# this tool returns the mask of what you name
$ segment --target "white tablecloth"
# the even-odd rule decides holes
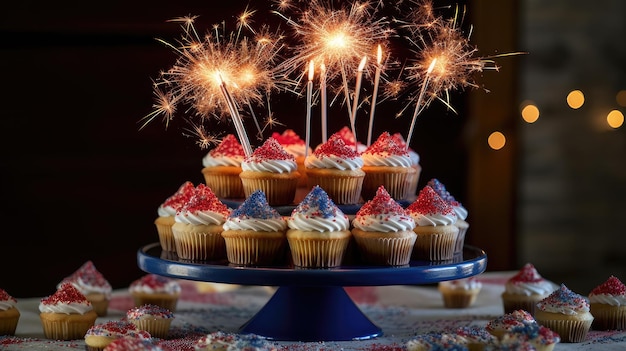
[[[444,307],[440,294],[434,285],[414,286],[346,287],[347,293],[369,319],[384,331],[382,336],[369,340],[333,342],[274,342],[278,350],[304,351],[313,350],[362,350],[395,351],[403,350],[405,343],[414,336],[432,331],[439,331],[460,326],[474,325],[483,326],[490,320],[503,314],[500,297],[504,281],[516,272],[487,272],[477,276],[484,286],[473,306],[462,309],[448,309]],[[192,351],[192,341],[207,333],[219,330],[235,332],[259,310],[271,297],[276,288],[259,286],[241,286],[180,280],[183,290],[168,339],[163,342],[174,350]],[[62,341],[44,339],[38,311],[39,298],[17,298],[21,315],[15,337],[0,337],[0,350],[85,350],[84,340]],[[585,341],[580,343],[560,343],[555,346],[555,351],[602,350],[626,350],[626,331],[596,331],[592,330]],[[95,323],[121,319],[127,310],[133,306],[133,302],[126,289],[114,290],[108,316],[99,318]]]

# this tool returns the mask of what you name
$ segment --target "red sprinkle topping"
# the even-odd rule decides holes
[[[137,286],[141,285],[144,286],[148,286],[152,288],[161,288],[165,286],[173,280],[173,279],[166,277],[154,274],[147,274],[131,283],[131,286]]]
[[[0,288],[0,301],[11,301],[16,302],[16,299],[14,298],[10,295],[4,290]]]
[[[304,145],[305,142],[301,139],[299,135],[295,133],[292,129],[287,129],[281,134],[277,133],[279,132],[274,132],[271,137],[277,140],[277,142],[281,144],[282,145]]]
[[[287,152],[285,150],[278,142],[277,140],[272,137],[270,137],[247,158],[246,161],[251,162],[260,162],[266,160],[290,160],[295,162],[295,157]]]
[[[188,212],[209,211],[222,214],[227,216],[231,213],[228,207],[220,201],[211,189],[211,188],[201,183],[196,187],[195,192],[188,202],[183,205],[178,211],[182,213]]]
[[[63,283],[56,292],[52,295],[42,299],[41,301],[43,304],[50,305],[62,303],[85,303],[91,306],[91,304],[82,293],[69,283]]]
[[[359,153],[352,148],[346,145],[344,141],[338,133],[334,133],[336,134],[331,135],[329,139],[315,150],[314,155],[320,158],[328,157],[333,155],[341,158],[350,159],[360,157]]]
[[[344,141],[346,145],[350,146],[354,146],[356,144],[356,140],[354,135],[351,130],[351,129],[346,126],[345,126],[337,132],[334,134],[336,134]]]
[[[454,209],[436,193],[432,187],[426,185],[419,193],[417,199],[407,207],[407,212],[412,213],[417,213],[427,215],[442,214],[446,215],[454,213]]]
[[[598,286],[594,288],[591,292],[592,295],[597,295],[601,294],[610,295],[626,295],[626,286],[616,277],[611,275],[605,282]]]
[[[369,146],[364,152],[368,154],[393,155],[408,156],[408,152],[406,148],[397,143],[391,136],[389,132],[383,132],[374,143]]]
[[[242,146],[233,134],[229,134],[225,136],[217,147],[209,152],[209,155],[213,157],[220,157],[245,156],[244,151]]]
[[[68,277],[64,278],[62,282],[75,282],[80,280],[85,283],[89,285],[110,288],[110,284],[104,277],[96,268],[92,261],[87,261],[76,271]]]
[[[517,283],[525,282],[532,283],[540,282],[544,280],[539,274],[535,268],[531,263],[527,263],[522,267],[518,273],[509,279],[510,282]]]
[[[356,216],[376,215],[383,214],[398,214],[405,215],[406,211],[393,199],[391,197],[382,184],[377,190],[375,196],[370,200],[363,205],[356,214]]]
[[[195,188],[192,182],[188,181],[182,184],[176,192],[164,201],[163,206],[166,207],[171,207],[175,209],[178,209],[188,201],[195,191]]]

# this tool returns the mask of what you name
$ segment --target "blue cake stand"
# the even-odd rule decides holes
[[[372,339],[383,335],[383,331],[368,319],[348,295],[343,287],[356,286],[420,285],[470,277],[484,272],[487,264],[487,254],[479,248],[466,245],[463,251],[452,260],[444,262],[412,261],[407,265],[398,267],[364,266],[344,266],[328,269],[307,269],[290,266],[245,267],[229,265],[227,261],[196,262],[178,259],[175,253],[163,252],[158,242],[139,248],[137,256],[139,268],[149,273],[189,280],[246,285],[277,286],[277,290],[267,303],[248,321],[240,329],[240,333],[253,333],[271,340],[292,341],[339,341]]]

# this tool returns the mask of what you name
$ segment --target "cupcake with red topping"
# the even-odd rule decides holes
[[[427,185],[421,189],[416,200],[408,206],[406,210],[416,222],[415,231],[417,237],[413,251],[413,259],[432,261],[439,261],[450,260],[454,258],[454,252],[459,229],[454,224],[458,218],[452,207],[437,194],[432,187]]]
[[[531,263],[526,263],[517,273],[505,282],[505,289],[501,296],[505,313],[509,313],[515,310],[522,309],[527,311],[533,315],[535,314],[536,304],[558,288],[556,284],[543,278]]]
[[[6,292],[4,289],[0,289],[0,335],[14,335],[21,314],[17,308],[17,300]]]
[[[368,201],[358,210],[352,223],[352,233],[359,251],[366,262],[375,265],[400,266],[409,264],[413,247],[417,236],[414,231],[415,223],[409,214],[390,196],[385,187],[381,185],[372,199]]]
[[[42,299],[39,304],[40,318],[42,325],[44,334],[47,339],[62,340],[70,340],[83,338],[88,329],[93,326],[98,316],[94,310],[92,305],[83,294],[70,283],[63,283],[55,293]]]
[[[223,230],[221,234],[225,241],[228,262],[237,265],[269,265],[281,258],[286,244],[286,233],[287,225],[285,219],[273,208],[269,205],[263,191],[257,190],[245,199],[237,209],[233,210],[223,225]]]
[[[510,339],[518,340],[529,343],[535,347],[536,351],[552,351],[560,341],[560,337],[557,333],[546,327],[535,322],[533,323],[523,323],[514,327],[502,337],[502,343],[507,344]]]
[[[227,134],[214,149],[211,150],[203,157],[202,162],[203,167],[201,171],[204,177],[206,185],[211,188],[218,198],[243,198],[244,194],[241,179],[238,175],[242,172],[241,163],[245,156],[243,148],[237,139],[233,134]]]
[[[564,284],[560,284],[560,288],[551,293],[549,296],[537,303],[535,318],[538,323],[556,332],[561,338],[562,342],[573,343],[584,341],[595,317],[590,312],[590,308],[589,301],[584,297],[570,290]]]
[[[536,324],[537,322],[534,318],[528,311],[522,310],[518,310],[508,313],[491,320],[486,324],[485,329],[491,334],[495,336],[500,340],[503,338],[506,333],[510,333],[515,327],[522,327],[527,324]]]
[[[355,136],[352,131],[348,126],[341,127],[341,129],[334,133],[342,139],[347,146],[355,151],[360,154],[367,149],[367,145],[363,144],[356,140]]]
[[[326,142],[322,144],[310,155],[305,159],[305,166],[307,174],[309,187],[317,185],[324,189],[334,202],[336,204],[355,204],[360,201],[362,185],[365,174],[362,169],[363,161],[359,154],[351,148],[347,146],[338,134],[333,134]]]
[[[588,296],[590,304],[590,311],[594,318],[592,325],[593,329],[600,330],[622,330],[626,329],[626,287],[616,276],[610,276],[607,280],[593,289]]]
[[[409,180],[410,183],[409,196],[408,200],[412,200],[417,194],[417,190],[418,184],[420,177],[422,168],[420,164],[420,156],[416,151],[409,147],[401,133],[395,133],[391,136],[397,143],[401,147],[406,149],[409,155],[411,161],[411,165],[416,171],[412,179]]]
[[[141,306],[129,309],[126,313],[126,320],[135,325],[140,330],[145,330],[153,337],[161,338],[162,339],[167,337],[171,324],[175,317],[173,313],[168,309],[157,305],[150,304],[146,304]]]
[[[156,227],[159,238],[159,240],[162,250],[169,252],[176,252],[174,237],[173,238],[172,227],[174,225],[176,212],[188,201],[195,190],[195,187],[192,182],[186,180],[178,189],[175,193],[170,196],[158,207],[157,212],[158,216],[154,222]]]
[[[298,181],[298,187],[308,187],[307,176],[305,168],[305,158],[312,153],[312,149],[305,144],[305,143],[295,131],[291,129],[285,129],[282,134],[274,132],[271,137],[275,139],[285,150],[285,151],[294,156],[297,165],[297,169],[300,174],[300,177]]]
[[[166,308],[173,312],[176,310],[177,303],[182,290],[180,284],[174,279],[154,274],[147,274],[130,283],[128,290],[133,298],[135,307],[139,307],[147,304],[151,304]]]
[[[112,287],[108,281],[96,267],[92,261],[87,261],[77,270],[69,276],[63,279],[57,286],[58,289],[64,283],[69,282],[81,292],[92,304],[93,308],[99,317],[106,316],[112,291]]]
[[[122,320],[120,321],[109,321],[97,324],[94,325],[87,330],[84,336],[85,347],[87,351],[102,351],[115,340],[123,338],[145,340],[151,340],[151,336],[148,332],[139,329],[133,324],[127,321]]]
[[[469,227],[469,223],[466,221],[468,214],[467,209],[449,193],[444,185],[437,179],[433,178],[426,184],[433,188],[443,200],[447,202],[454,210],[457,216],[457,220],[454,224],[459,228],[459,232],[455,246],[455,254],[462,253],[467,231]]]
[[[175,217],[175,223],[172,227],[175,242],[176,252],[179,258],[190,260],[200,260],[204,261],[225,259],[226,255],[225,243],[221,233],[223,230],[223,224],[230,213],[230,209],[220,201],[210,188],[203,184],[199,184],[196,188],[194,193],[189,200],[180,208]]]
[[[341,265],[348,245],[351,239],[350,224],[348,218],[334,203],[321,187],[315,186],[294,209],[287,220],[288,228],[286,235],[293,262],[296,267],[319,268],[335,267]]]
[[[242,171],[240,175],[243,185],[245,197],[248,197],[257,190],[262,190],[266,195],[268,202],[271,206],[288,205],[294,201],[297,186],[300,174],[297,170],[297,166],[294,156],[288,153],[274,138],[270,137],[248,157],[242,162]]]
[[[498,343],[498,339],[493,335],[487,331],[484,327],[474,326],[461,326],[452,331],[458,338],[461,344],[466,345],[469,351],[482,351],[488,345],[493,345]]]
[[[364,200],[369,200],[373,198],[379,186],[383,185],[391,197],[397,200],[406,200],[410,198],[411,185],[417,172],[413,166],[406,147],[400,146],[392,136],[387,132],[383,132],[374,143],[369,146],[361,155],[364,164],[362,168],[365,173],[365,177],[363,181],[362,194]]]

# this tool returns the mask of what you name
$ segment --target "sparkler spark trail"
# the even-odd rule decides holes
[[[155,110],[142,119],[143,123],[142,128],[156,117],[163,115],[166,122],[171,120],[177,104],[189,105],[187,111],[193,114],[188,119],[199,118],[201,123],[213,118],[224,121],[231,112],[229,104],[225,101],[221,88],[221,83],[228,85],[230,95],[238,111],[246,104],[252,113],[252,106],[263,106],[272,91],[291,88],[293,84],[277,64],[279,52],[283,49],[283,35],[279,32],[272,33],[267,25],[262,26],[259,32],[252,30],[250,17],[255,12],[247,9],[239,18],[236,32],[228,32],[216,24],[212,31],[201,37],[193,25],[197,17],[182,17],[171,20],[180,24],[183,31],[182,37],[175,44],[162,40],[158,40],[178,53],[178,58],[173,66],[161,74],[155,85]],[[242,34],[244,27],[256,34],[252,38]]]

